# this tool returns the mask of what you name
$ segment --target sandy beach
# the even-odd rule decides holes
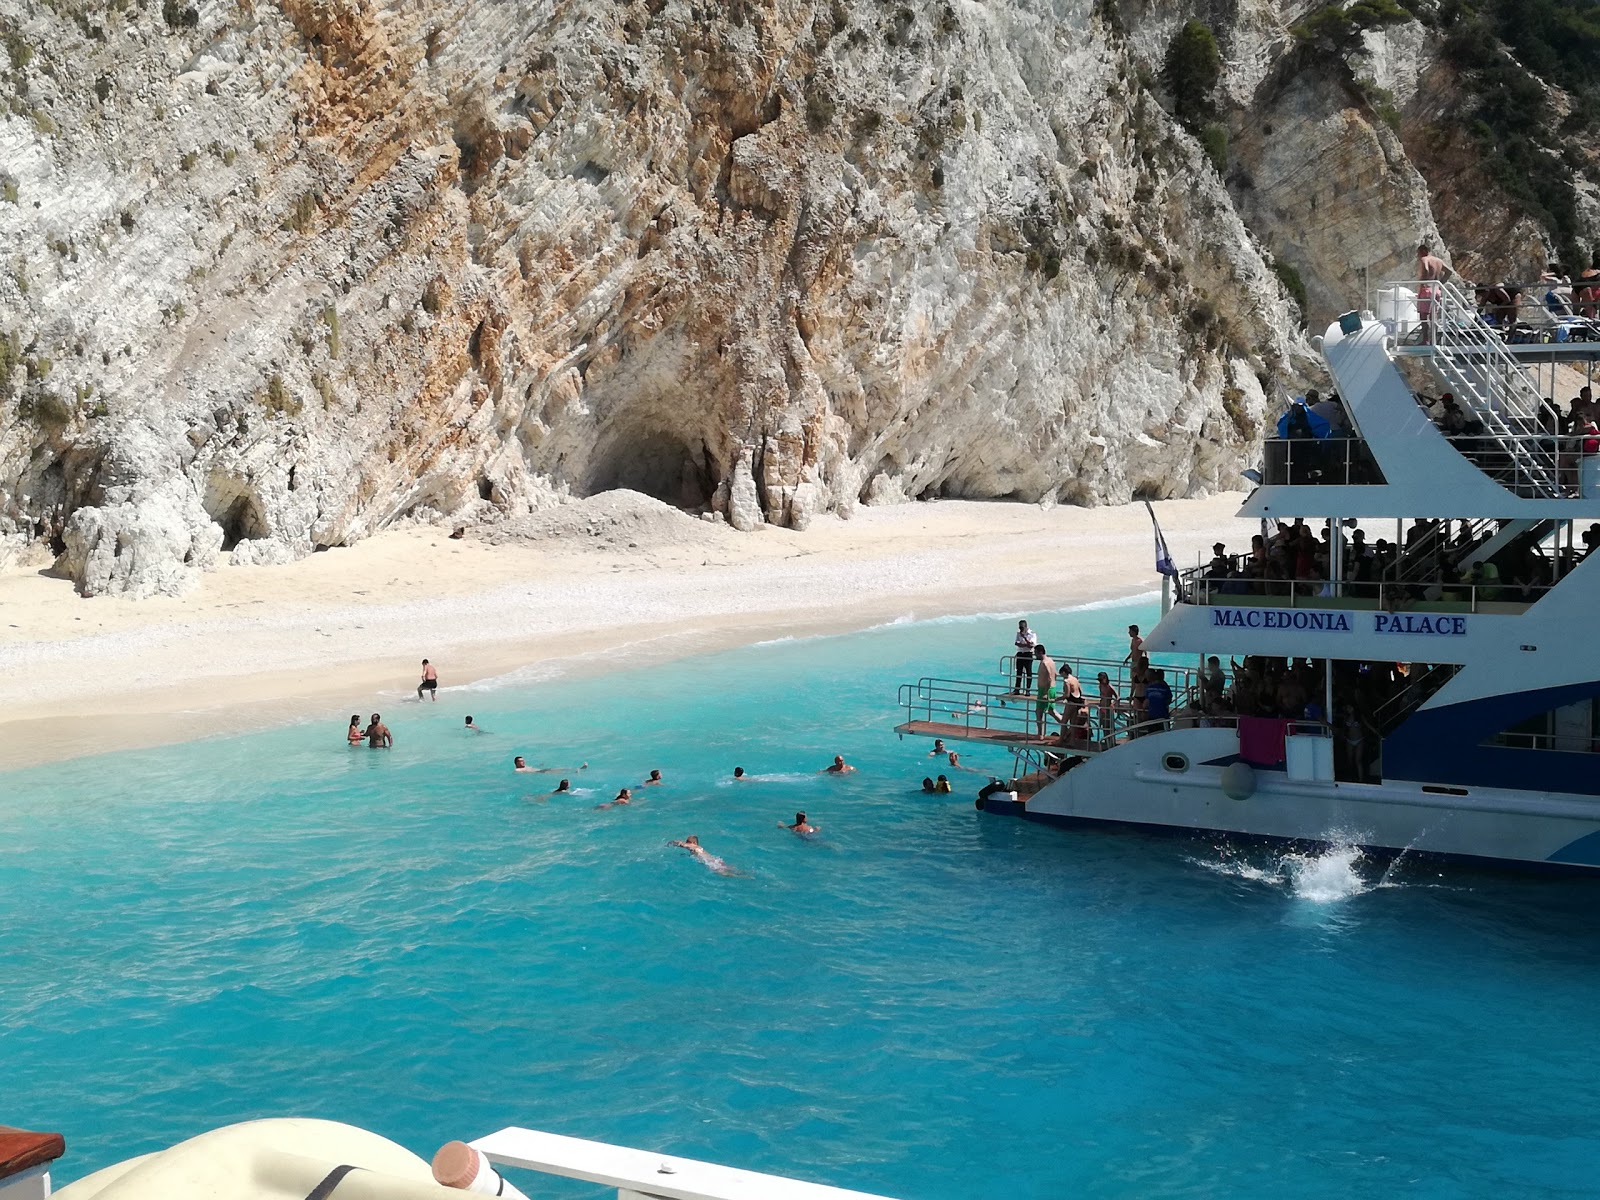
[[[782,636],[850,631],[898,619],[982,612],[1027,613],[1149,593],[1158,586],[1148,517],[1142,504],[1092,509],[949,500],[861,510],[849,520],[823,518],[803,533],[771,528],[744,535],[630,493],[610,493],[456,539],[434,526],[389,530],[357,545],[274,567],[221,567],[183,598],[85,600],[35,562],[0,573],[0,666],[14,699],[0,723],[0,769],[322,717],[332,720],[411,698],[423,656],[439,667],[443,691],[500,676],[537,680],[575,670],[610,670]],[[1190,565],[1217,540],[1243,544],[1254,529],[1236,518],[1239,494],[1155,505],[1177,562]]]

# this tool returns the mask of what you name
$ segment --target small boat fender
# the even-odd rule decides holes
[[[432,1161],[433,1178],[441,1185],[471,1193],[499,1196],[506,1200],[527,1200],[525,1194],[505,1180],[481,1152],[464,1142],[452,1141],[444,1144],[435,1155]]]
[[[1225,795],[1234,800],[1241,801],[1251,796],[1256,789],[1255,775],[1252,766],[1243,762],[1234,762],[1224,768],[1221,775],[1221,788]]]

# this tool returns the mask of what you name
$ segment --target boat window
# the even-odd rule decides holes
[[[1166,753],[1163,758],[1163,765],[1166,770],[1173,773],[1181,773],[1187,771],[1190,764],[1188,758],[1180,753]]]

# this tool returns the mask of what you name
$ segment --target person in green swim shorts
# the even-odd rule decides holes
[[[1043,644],[1034,646],[1035,672],[1037,687],[1037,697],[1036,710],[1037,732],[1041,738],[1045,735],[1046,716],[1052,711],[1052,702],[1057,696],[1056,682],[1058,675],[1058,669],[1055,663],[1049,656]]]

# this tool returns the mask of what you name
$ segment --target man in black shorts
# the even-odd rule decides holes
[[[417,691],[419,701],[423,699],[425,691],[435,702],[438,683],[437,671],[426,658],[422,662],[422,676]]]

